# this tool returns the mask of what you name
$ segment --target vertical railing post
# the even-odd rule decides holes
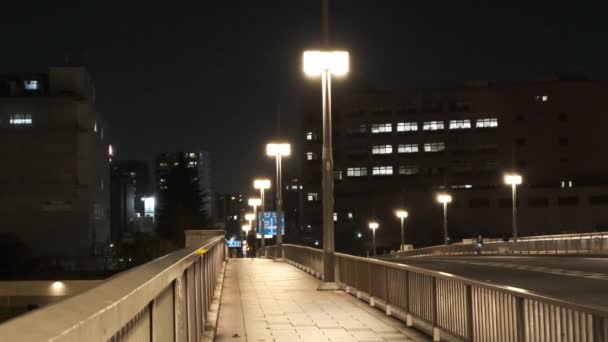
[[[433,341],[437,341],[437,342],[441,341],[440,331],[439,331],[437,319],[438,308],[437,291],[437,278],[433,276],[431,284],[431,305],[432,321],[433,337]]]
[[[474,340],[473,317],[472,291],[472,285],[465,285],[466,317],[466,335],[467,341],[471,342]]]
[[[525,299],[521,297],[516,297],[516,318],[517,340],[519,342],[525,342]]]

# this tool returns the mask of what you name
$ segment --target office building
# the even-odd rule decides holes
[[[339,249],[346,250],[359,239],[370,240],[371,234],[366,223],[373,219],[380,223],[377,235],[380,249],[398,249],[400,229],[394,210],[398,208],[408,209],[410,216],[406,221],[406,239],[417,246],[442,243],[442,207],[435,200],[436,192],[450,192],[455,200],[448,207],[449,234],[453,240],[479,235],[500,237],[511,235],[511,188],[503,183],[504,172],[518,172],[525,180],[518,190],[518,211],[519,235],[567,233],[608,229],[608,162],[600,153],[608,147],[604,134],[608,119],[605,113],[608,108],[608,82],[588,80],[584,75],[560,73],[544,81],[516,83],[475,82],[459,87],[394,91],[338,91],[334,94],[333,131],[335,167],[335,201],[336,243]],[[321,238],[321,107],[316,93],[307,98],[301,135],[304,163],[302,171],[306,201],[305,211],[306,225]]]
[[[95,109],[95,89],[87,70],[81,66],[51,67],[46,74],[20,74],[0,76],[0,153],[2,160],[0,171],[0,232],[14,234],[28,245],[36,255],[69,257],[90,255],[110,239],[108,153],[111,147],[105,136],[107,128],[103,119]]]

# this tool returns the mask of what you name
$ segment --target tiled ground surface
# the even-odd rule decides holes
[[[386,316],[380,311],[341,291],[333,292],[315,291],[320,281],[284,262],[275,262],[265,259],[230,259],[227,265],[216,340],[224,342],[259,341],[287,341],[291,342],[308,341],[430,341],[427,337],[414,330],[408,328],[401,322]]]

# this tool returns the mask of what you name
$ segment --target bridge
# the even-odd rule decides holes
[[[472,245],[441,246],[399,253],[374,259],[336,253],[333,262],[340,291],[316,291],[323,276],[323,252],[318,249],[287,244],[281,250],[284,262],[273,261],[276,246],[265,247],[257,259],[230,259],[222,231],[201,231],[186,239],[188,247],[112,277],[90,290],[52,305],[36,310],[0,325],[0,340],[5,341],[228,341],[558,341],[608,341],[608,318],[606,275],[605,259],[590,259],[595,256],[608,254],[608,236],[536,239],[536,251],[531,248],[532,240],[484,245],[480,257]],[[552,283],[563,292],[548,292],[542,285],[530,286],[556,269],[566,271],[536,283]],[[589,272],[582,272],[573,265],[581,265]],[[503,271],[507,276],[497,277]]]

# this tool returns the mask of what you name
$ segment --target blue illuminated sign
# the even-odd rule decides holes
[[[264,222],[265,238],[271,238],[277,234],[277,217],[276,212],[264,212]],[[282,235],[285,235],[285,214],[286,213],[282,212],[282,216],[283,220],[282,219],[281,225]],[[261,213],[258,213],[258,227],[261,227],[262,217]],[[260,237],[259,233],[257,237]]]
[[[227,240],[227,243],[228,247],[239,247],[241,246],[241,242],[238,240]]]

